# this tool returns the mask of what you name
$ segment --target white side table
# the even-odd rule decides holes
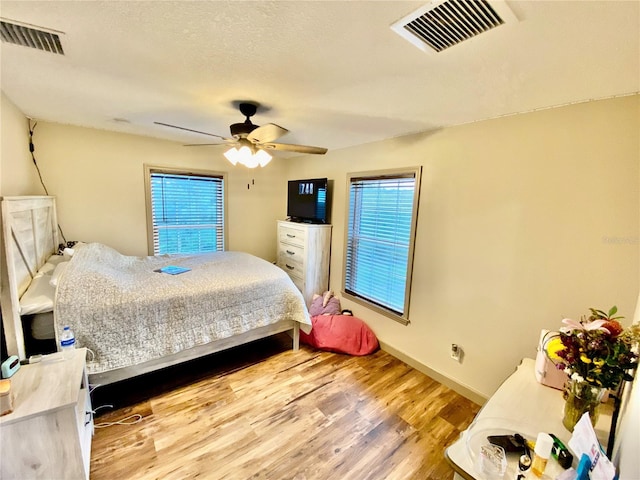
[[[93,417],[85,366],[86,348],[74,350],[72,358],[64,359],[60,353],[45,356],[42,362],[23,366],[11,378],[14,412],[0,417],[0,479],[88,479],[91,442],[93,431]]]
[[[476,467],[477,445],[485,442],[487,435],[512,433],[516,432],[535,442],[538,432],[554,433],[566,446],[572,435],[562,424],[564,402],[561,391],[539,384],[535,377],[535,361],[531,359],[524,359],[517,369],[499,388],[483,407],[468,429],[464,431],[456,442],[446,449],[445,456],[456,472],[454,479],[465,479],[482,480],[486,478]],[[600,416],[595,429],[601,444],[606,445],[612,418],[612,410],[611,405],[605,404],[600,407]],[[563,470],[556,461],[550,458],[543,479],[552,479]],[[516,478],[513,474],[517,469],[517,457],[509,454],[509,474],[505,474],[504,478]],[[579,460],[574,458],[574,468]]]

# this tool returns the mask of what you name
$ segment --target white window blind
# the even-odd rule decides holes
[[[150,171],[150,177],[153,241],[154,254],[177,253],[194,253],[220,251],[224,250],[224,177]]]
[[[345,272],[345,293],[361,298],[402,317],[408,307],[408,291],[409,287],[413,246],[413,235],[415,223],[414,214],[417,210],[414,204],[417,200],[416,189],[416,172],[393,175],[362,177],[350,177],[349,207]]]

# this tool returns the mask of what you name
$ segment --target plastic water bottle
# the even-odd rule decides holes
[[[61,349],[64,358],[71,358],[73,355],[75,347],[75,337],[73,332],[69,326],[65,326],[62,333],[60,337],[60,341]]]

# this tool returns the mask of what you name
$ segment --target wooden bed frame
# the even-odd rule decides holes
[[[131,366],[89,375],[90,383],[96,385],[105,385],[147,373],[190,360],[218,352],[286,331],[292,331],[293,341],[293,350],[299,350],[299,322],[288,320],[257,328],[244,333],[191,348],[175,354],[165,356],[158,359]]]
[[[58,230],[54,197],[3,197],[2,202],[2,217],[4,242],[3,269],[2,294],[2,314],[7,344],[8,353],[25,359],[25,344],[19,305],[19,299],[26,290],[37,271],[58,248]],[[237,346],[289,330],[293,338],[293,350],[299,350],[299,322],[287,320],[254,329],[244,333],[188,349],[181,352],[132,366],[90,375],[90,383],[103,385],[133,377]]]
[[[22,360],[26,358],[22,319],[20,312],[19,299],[29,286],[33,277],[51,255],[57,251],[59,245],[55,198],[44,196],[25,196],[21,197],[2,197],[2,216],[4,248],[2,258],[2,317],[7,346],[8,355],[16,355]]]

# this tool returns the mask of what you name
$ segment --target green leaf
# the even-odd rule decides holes
[[[596,309],[590,308],[591,311],[594,316],[600,318],[606,318],[607,316],[607,315],[604,311]]]
[[[608,317],[610,317],[616,313],[618,312],[617,306],[614,305],[609,311],[608,313]]]

